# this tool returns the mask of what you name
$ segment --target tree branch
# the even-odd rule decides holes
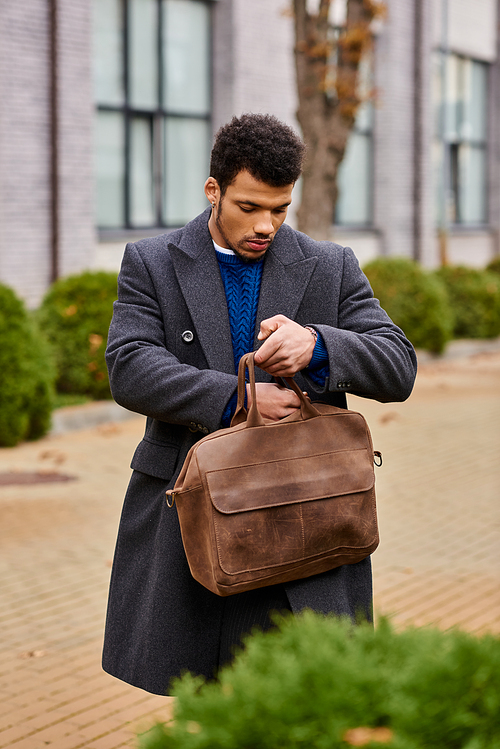
[[[328,235],[333,219],[335,203],[337,198],[337,174],[361,99],[359,88],[359,66],[363,55],[371,45],[371,21],[380,11],[381,3],[376,0],[347,0],[347,16],[346,25],[336,40],[329,23],[330,0],[320,0],[318,14],[307,13],[307,0],[293,0],[295,23],[295,56],[297,77],[298,107],[297,115],[308,150],[308,155],[303,177],[302,202],[298,212],[299,228],[314,236],[324,238]],[[333,56],[335,50],[337,55],[334,63]]]

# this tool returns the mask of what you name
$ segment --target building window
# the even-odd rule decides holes
[[[372,225],[372,165],[373,143],[372,130],[373,108],[371,102],[365,102],[360,108],[357,116],[355,125],[350,135],[345,154],[338,173],[338,195],[335,224],[339,225],[357,227],[364,227]]]
[[[354,126],[349,138],[345,154],[338,173],[338,198],[336,208],[335,223],[342,226],[359,227],[369,227],[373,221],[372,185],[373,181],[373,104],[371,98],[373,61],[371,55],[367,55],[361,63],[360,72],[360,89],[363,102],[359,108]]]
[[[96,220],[99,228],[141,228],[182,225],[206,206],[203,187],[208,171],[211,134],[210,19],[211,3],[204,0],[94,0],[94,83],[96,108],[95,144],[96,194]]]
[[[441,53],[435,56],[433,92],[435,117],[434,127],[435,133],[434,158],[437,218],[438,225],[448,224],[468,226],[485,224],[487,220],[487,96],[488,64],[453,54],[443,57]]]

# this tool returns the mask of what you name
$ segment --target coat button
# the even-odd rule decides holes
[[[185,343],[192,343],[194,339],[194,334],[191,330],[187,330],[183,332],[181,336],[182,338]]]

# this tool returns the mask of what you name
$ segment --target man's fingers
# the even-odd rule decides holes
[[[272,317],[262,321],[260,325],[260,328],[258,336],[258,340],[264,340],[268,338],[271,334],[275,332],[283,325],[290,321],[283,315],[276,315]]]
[[[266,340],[270,335],[278,330],[279,327],[278,323],[272,326],[266,327],[263,326],[263,322],[261,324],[258,336],[257,335],[258,340]]]
[[[300,400],[294,392],[275,383],[256,383],[256,388],[257,404],[260,412],[264,418],[269,418],[273,420],[279,420],[289,415],[297,410],[300,405]],[[247,385],[247,393],[249,389],[249,385]],[[248,404],[250,407],[250,398]]]
[[[269,372],[271,367],[278,365],[283,362],[283,354],[277,349],[271,348],[264,344],[256,353],[254,358],[259,367],[261,364]]]
[[[262,322],[258,338],[264,342],[255,355],[255,363],[263,370],[275,376],[293,376],[309,364],[314,350],[314,339],[304,327],[282,315],[278,315]]]

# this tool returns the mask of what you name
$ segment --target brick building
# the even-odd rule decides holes
[[[185,222],[206,204],[202,191],[213,132],[233,115],[246,111],[270,112],[294,125],[296,102],[293,55],[293,25],[288,0],[37,0],[1,0],[0,15],[0,280],[16,289],[32,307],[37,304],[52,279],[88,268],[118,269],[125,241],[161,232]],[[378,95],[361,110],[341,172],[341,195],[331,235],[339,242],[352,245],[361,262],[380,254],[413,256],[432,268],[445,253],[449,261],[481,266],[500,251],[500,155],[499,0],[387,0],[388,16],[374,28],[375,42],[369,73]],[[346,0],[333,0],[332,24],[341,24]]]

